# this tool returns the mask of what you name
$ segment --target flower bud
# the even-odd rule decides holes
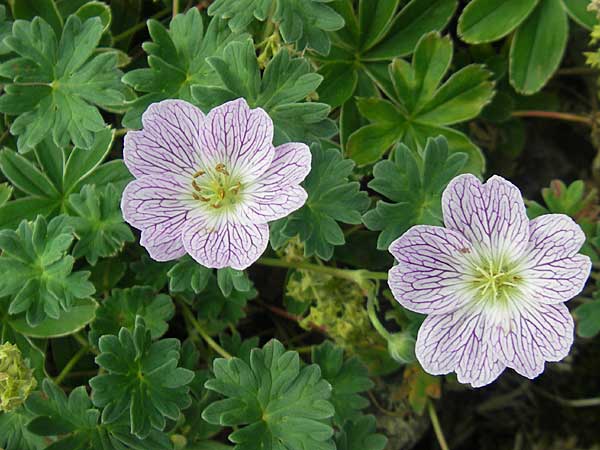
[[[392,334],[388,340],[388,350],[391,357],[396,361],[403,364],[408,364],[413,362],[416,360],[415,353],[415,345],[416,341],[409,333],[395,333],[397,334]]]
[[[33,375],[33,370],[29,368],[22,356],[21,352],[16,345],[9,343],[0,344],[0,412],[9,412],[19,407],[36,387],[37,383]]]

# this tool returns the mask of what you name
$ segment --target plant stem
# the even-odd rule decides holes
[[[172,7],[172,16],[175,17],[179,12],[179,0],[173,0]]]
[[[113,44],[119,42],[128,38],[134,34],[138,31],[146,27],[146,22],[141,22],[123,32],[113,37]],[[161,18],[169,14],[172,8],[166,8],[151,16],[151,18],[156,20]]]
[[[182,302],[179,302],[184,315],[194,328],[200,335],[208,345],[220,355],[227,359],[231,359],[232,355],[230,354],[224,349],[207,333],[186,304]]]
[[[389,332],[383,325],[379,319],[376,312],[375,303],[376,299],[375,298],[374,292],[369,292],[367,299],[367,308],[368,316],[373,326],[380,335],[387,341],[391,340],[391,336]]]
[[[89,342],[79,333],[74,334],[70,336],[75,339],[82,347],[87,347],[87,350],[92,353],[96,355],[100,354],[99,353],[94,347],[90,346]]]
[[[591,127],[594,123],[590,117],[575,114],[567,113],[563,113],[551,111],[529,110],[524,110],[522,111],[514,111],[512,114],[513,117],[534,117],[543,118],[573,122],[585,124]]]
[[[71,371],[80,359],[88,353],[89,349],[89,345],[81,347],[79,351],[70,359],[59,374],[54,381],[56,385],[60,385],[64,379]]]
[[[435,434],[441,449],[444,450],[449,450],[449,448],[440,425],[436,410],[431,400],[428,400],[428,411],[430,418]]]
[[[357,282],[359,285],[364,279],[381,280],[387,280],[387,273],[383,272],[375,272],[359,269],[360,270],[343,269],[304,262],[305,261],[290,262],[275,258],[262,257],[264,258],[259,258],[258,263],[266,266],[301,269],[306,270],[323,273],[335,277]]]
[[[115,137],[119,137],[124,136],[127,132],[131,131],[130,129],[126,128],[115,129],[114,135]]]
[[[599,75],[599,71],[597,69],[589,67],[573,67],[569,68],[564,68],[557,70],[556,75],[579,75],[588,76]]]

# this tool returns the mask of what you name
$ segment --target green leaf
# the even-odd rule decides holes
[[[36,17],[30,22],[19,20],[14,23],[12,35],[5,39],[5,44],[20,56],[0,65],[0,73],[13,81],[5,86],[5,93],[0,99],[0,112],[17,116],[11,126],[11,133],[18,136],[18,147],[21,152],[30,150],[50,135],[57,146],[64,147],[71,141],[75,146],[87,149],[93,145],[95,134],[103,130],[106,125],[98,109],[124,102],[124,86],[120,80],[122,74],[117,68],[117,58],[114,52],[94,53],[102,34],[103,27],[99,17],[94,17],[83,22],[75,15],[68,18],[59,40],[55,31],[40,17]]]
[[[3,251],[0,257],[0,272],[4,273],[0,281],[0,296],[11,296],[9,311],[10,315],[25,313],[27,324],[33,328],[47,318],[58,319],[62,310],[67,312],[72,308],[74,300],[88,297],[94,293],[94,286],[87,280],[89,273],[84,271],[72,272],[74,258],[67,253],[73,239],[71,229],[66,225],[64,216],[58,217],[48,223],[39,215],[34,223],[23,221],[17,230],[0,230],[0,247]]]
[[[186,14],[179,14],[171,21],[169,31],[159,22],[152,19],[147,22],[152,42],[145,43],[143,47],[147,54],[149,68],[137,69],[128,72],[123,78],[124,82],[143,94],[131,104],[132,108],[123,117],[123,125],[130,128],[140,128],[142,114],[151,103],[170,98],[177,98],[193,102],[191,92],[192,86],[201,85],[211,86],[219,84],[219,80],[211,66],[207,62],[207,57],[219,57],[227,43],[242,37],[231,33],[225,22],[216,18],[211,20],[205,31],[201,15],[196,8],[191,8]]]
[[[587,8],[591,3],[587,0],[562,0],[562,3],[565,9],[571,18],[582,27],[592,30],[597,24],[598,20],[595,13]]]
[[[358,82],[358,74],[354,69],[352,65],[344,63],[333,63],[324,66],[319,72],[324,78],[318,90],[319,100],[330,105],[333,108],[340,106],[351,97],[355,90]]]
[[[577,334],[582,337],[587,338],[591,338],[597,335],[600,331],[600,300],[596,300],[591,302],[580,305],[574,311],[575,318],[577,319]]]
[[[110,424],[100,424],[100,410],[94,408],[88,396],[85,386],[76,387],[67,397],[63,391],[49,380],[45,379],[43,383],[43,394],[38,392],[31,396],[26,404],[26,408],[34,417],[27,425],[27,431],[38,436],[61,436],[58,441],[44,448],[51,450],[120,450],[126,448],[138,450],[168,450],[172,448],[168,438],[164,434],[153,431],[147,440],[138,438],[130,434],[127,430],[126,423]],[[127,447],[122,446],[127,443]]]
[[[0,414],[0,447],[9,450],[41,450],[47,447],[46,443],[43,437],[37,436],[27,430],[26,426],[35,416],[22,407],[9,413]]]
[[[77,9],[75,13],[82,21],[95,17],[100,17],[103,27],[103,32],[107,32],[110,27],[112,19],[112,15],[110,7],[104,3],[100,1],[89,1]]]
[[[60,35],[63,25],[63,20],[59,12],[54,0],[9,0],[8,2],[11,7],[13,16],[16,19],[20,19],[31,20],[38,16],[48,22],[53,28],[56,33]]]
[[[167,322],[174,316],[174,306],[170,296],[163,294],[156,294],[152,287],[142,286],[135,286],[127,289],[113,289],[110,296],[102,302],[96,314],[96,318],[91,325],[89,336],[90,342],[97,346],[101,336],[111,334],[115,336],[122,327],[133,331],[137,315],[142,317],[153,339],[157,339],[166,333],[168,326]]]
[[[335,436],[337,450],[385,450],[388,440],[384,435],[376,433],[376,420],[374,416],[370,415],[365,415],[346,423],[342,429]]]
[[[246,292],[250,291],[252,288],[252,283],[245,272],[227,267],[227,268],[217,270],[217,282],[221,291],[225,297],[229,297],[233,291]]]
[[[369,184],[370,188],[378,192],[395,203],[389,203],[382,200],[378,201],[376,207],[365,214],[363,220],[368,229],[381,231],[377,245],[380,250],[386,250],[393,241],[412,226],[418,224],[442,225],[441,196],[448,182],[460,172],[466,161],[466,155],[459,153],[449,154],[446,138],[440,137],[434,139],[429,139],[422,156],[418,156],[406,146],[400,145],[394,154],[393,160],[385,160],[376,164],[373,170],[374,178]]]
[[[177,262],[167,273],[169,280],[169,290],[172,292],[192,292],[197,294],[203,291],[211,278],[213,270],[205,267],[201,265],[187,255],[181,257]]]
[[[324,55],[330,52],[330,40],[327,32],[338,30],[344,26],[344,19],[331,8],[324,4],[333,0],[240,0],[233,2],[226,0],[215,0],[208,9],[208,14],[228,20],[231,29],[236,32],[245,30],[254,19],[261,21],[267,19],[277,24],[281,35],[286,43],[295,43],[297,49],[301,51],[308,47]]]
[[[303,101],[320,85],[322,77],[312,72],[309,62],[304,58],[293,58],[286,49],[281,49],[269,63],[262,75],[262,79],[253,43],[248,39],[242,42],[234,42],[228,45],[222,55],[209,58],[209,63],[215,70],[224,86],[194,86],[193,95],[202,108],[206,110],[236,98],[244,97],[251,107],[261,107],[267,112],[273,121],[275,129],[274,144],[278,145],[290,141],[300,141],[310,143],[319,139],[332,136],[336,131],[334,122],[327,118],[331,107],[323,103]]]
[[[350,157],[360,165],[375,163],[387,151],[397,143],[402,143],[420,151],[430,136],[444,135],[448,138],[452,152],[466,152],[469,160],[464,170],[482,174],[485,167],[485,161],[481,152],[465,135],[447,127],[476,117],[491,100],[494,94],[494,83],[491,79],[492,74],[480,65],[471,64],[454,73],[447,81],[440,85],[452,61],[452,41],[448,38],[443,38],[435,33],[429,33],[420,39],[410,64],[403,59],[396,59],[390,64],[388,79],[383,79],[381,74],[377,74],[381,86],[385,85],[390,101],[377,98],[360,98],[357,102],[360,113],[372,123],[350,134],[346,148]]]
[[[290,238],[298,235],[300,240],[304,245],[304,253],[306,257],[315,255],[323,259],[330,259],[333,254],[334,246],[344,244],[345,240],[342,229],[338,223],[359,224],[361,215],[369,205],[369,199],[367,193],[360,190],[359,182],[351,182],[348,178],[352,173],[354,165],[352,161],[343,158],[339,150],[332,148],[323,150],[319,144],[311,146],[312,158],[312,170],[304,181],[303,186],[308,194],[308,199],[303,207],[282,220],[280,232],[283,237]]]
[[[331,341],[326,341],[319,346],[313,347],[312,354],[312,362],[320,366],[322,377],[331,384],[332,388],[331,402],[335,409],[334,423],[341,427],[346,421],[360,417],[360,410],[366,408],[369,404],[368,400],[360,395],[374,386],[373,382],[369,379],[367,367],[356,357],[344,360],[343,348],[335,346]]]
[[[102,408],[102,423],[111,424],[129,413],[131,420],[130,431],[139,438],[147,438],[153,430],[162,431],[166,425],[166,418],[177,420],[181,410],[189,407],[191,403],[188,384],[193,380],[194,372],[177,366],[180,356],[180,342],[176,339],[165,339],[153,342],[150,331],[146,328],[143,318],[137,316],[133,332],[122,327],[118,335],[103,335],[99,341],[100,356],[96,357],[96,363],[107,372],[91,379],[89,383],[92,388],[92,400],[97,407]]]
[[[560,0],[543,0],[516,31],[510,50],[510,83],[520,93],[530,95],[540,90],[546,83],[560,64],[566,47],[569,29],[567,15]]]
[[[458,32],[460,37],[466,42],[473,44],[478,44],[497,40],[507,35],[523,22],[541,0],[510,0],[499,2],[495,0],[473,0],[464,9],[459,19],[458,26]]]
[[[61,311],[57,319],[49,318],[45,319],[34,327],[30,326],[26,320],[22,317],[15,318],[12,322],[14,329],[25,336],[36,338],[56,338],[69,335],[75,333],[83,328],[95,319],[98,303],[91,298],[75,299],[71,308],[66,311]]]
[[[121,251],[126,242],[131,242],[135,240],[130,228],[123,220],[120,205],[120,194],[114,185],[110,184],[100,189],[93,185],[85,185],[80,193],[74,194],[68,198],[72,213],[69,222],[73,227],[78,240],[73,249],[73,257],[79,258],[84,256],[91,265],[95,265],[99,258],[114,256]]]
[[[248,450],[273,448],[290,449],[308,448],[312,450],[334,450],[335,446],[331,439],[333,432],[328,419],[334,415],[334,408],[328,400],[331,393],[331,386],[321,378],[319,367],[315,365],[302,367],[298,353],[286,350],[278,340],[272,340],[261,349],[254,349],[251,354],[249,363],[239,358],[226,359],[216,359],[213,366],[215,378],[207,381],[205,385],[207,389],[223,394],[227,399],[214,402],[204,410],[203,417],[207,422],[227,426],[247,425],[230,434],[229,440],[236,443],[235,450]]]

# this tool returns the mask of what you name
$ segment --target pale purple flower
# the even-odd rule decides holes
[[[425,370],[434,375],[456,372],[459,381],[477,387],[492,383],[508,366],[527,378],[534,378],[542,372],[546,361],[559,361],[568,354],[573,340],[573,320],[564,302],[580,293],[590,273],[591,263],[589,257],[577,253],[586,239],[581,229],[569,216],[551,213],[528,221],[520,192],[513,184],[498,176],[493,176],[484,185],[473,175],[460,175],[450,182],[442,197],[443,217],[446,228],[421,225],[413,227],[390,245],[390,251],[399,263],[389,271],[389,284],[397,301],[409,310],[428,315],[419,331],[416,346],[416,356]]]
[[[238,99],[215,108],[205,115],[198,109],[185,101],[168,100],[152,104],[142,116],[143,130],[126,133],[124,155],[125,164],[136,178],[124,190],[121,206],[125,220],[142,231],[140,242],[155,260],[166,261],[178,258],[187,253],[205,267],[244,269],[256,261],[266,248],[269,237],[268,222],[284,217],[304,204],[308,195],[299,184],[311,170],[311,152],[305,144],[293,142],[273,147],[273,123],[265,111],[259,108],[251,110],[244,99]]]

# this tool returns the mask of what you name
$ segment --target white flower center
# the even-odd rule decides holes
[[[520,298],[526,288],[526,284],[519,264],[508,262],[501,258],[498,261],[491,257],[489,258],[482,258],[478,262],[471,261],[471,273],[468,282],[469,286],[474,294],[481,299],[489,301],[497,305],[501,304],[508,305],[512,299]]]
[[[191,184],[193,191],[192,195],[194,199],[206,204],[215,209],[227,208],[235,205],[239,200],[243,186],[239,177],[231,176],[224,163],[219,163],[211,170],[199,170],[193,174]]]

